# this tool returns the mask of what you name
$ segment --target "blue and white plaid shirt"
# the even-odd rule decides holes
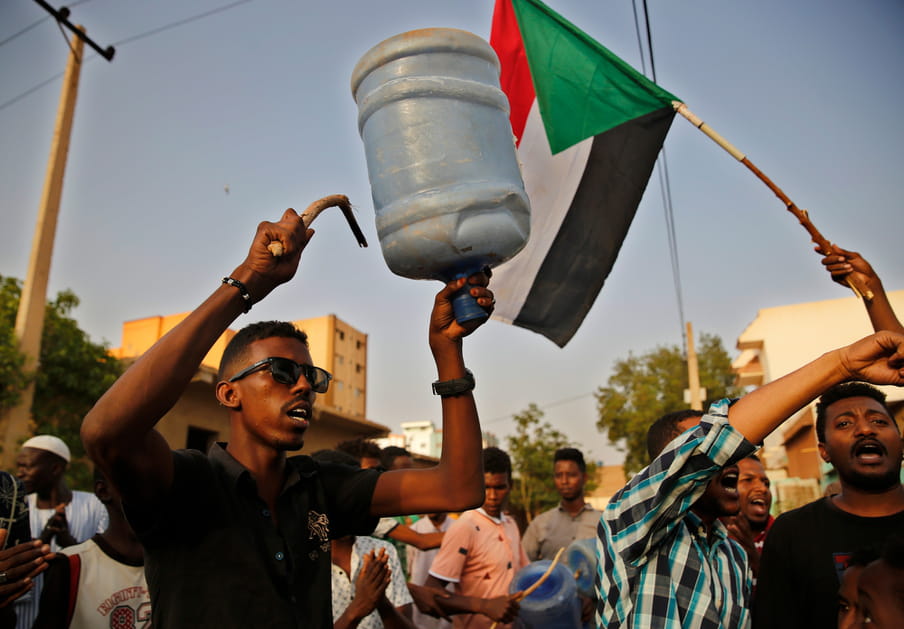
[[[630,628],[685,629],[745,628],[750,626],[751,575],[745,550],[728,537],[725,527],[717,520],[713,523],[710,538],[700,518],[691,512],[691,507],[704,492],[709,481],[722,467],[753,452],[756,448],[727,423],[728,400],[713,405],[698,426],[677,438],[646,468],[637,474],[608,504],[598,525],[597,626],[606,629]]]

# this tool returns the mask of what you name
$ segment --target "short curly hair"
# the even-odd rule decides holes
[[[657,457],[671,441],[681,434],[680,423],[689,418],[702,418],[704,412],[697,410],[687,409],[666,414],[661,417],[651,424],[647,433],[647,451],[651,461]]]
[[[586,463],[581,451],[572,447],[559,448],[555,453],[553,462],[555,463],[559,461],[573,461],[582,473],[586,473]]]
[[[512,474],[512,466],[510,457],[506,452],[497,447],[491,447],[483,449],[483,463],[484,473],[492,474],[505,473],[511,480]]]
[[[253,342],[269,338],[293,338],[299,340],[305,347],[309,347],[307,334],[290,322],[280,321],[262,321],[245,326],[229,341],[222,355],[218,371],[218,378],[222,380],[231,377],[239,364],[246,362],[245,357],[248,348]]]
[[[886,402],[886,395],[880,390],[865,382],[855,381],[842,383],[834,386],[825,391],[819,399],[816,405],[816,424],[815,429],[819,443],[825,443],[826,437],[827,410],[829,406],[841,400],[853,397],[867,397],[878,401],[889,416],[893,416]]]
[[[363,458],[371,458],[381,460],[382,450],[378,444],[373,441],[363,438],[358,438],[337,443],[335,449],[351,455],[360,461]]]

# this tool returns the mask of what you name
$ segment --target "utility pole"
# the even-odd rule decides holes
[[[40,348],[45,316],[47,288],[66,163],[67,159],[85,42],[110,62],[115,51],[112,46],[102,49],[86,35],[84,27],[71,24],[68,19],[69,10],[64,7],[56,11],[42,0],[35,1],[73,32],[68,60],[63,80],[59,105],[29,263],[16,318],[15,333],[19,350],[25,357],[23,369],[33,375],[39,367]],[[17,406],[0,415],[0,464],[4,470],[13,467],[21,438],[30,432],[31,408],[34,400],[35,384],[33,379],[24,391]]]
[[[694,346],[694,341],[691,322],[686,322],[687,348],[688,378],[690,408],[694,410],[703,410],[702,397],[702,391],[700,387],[697,357]]]

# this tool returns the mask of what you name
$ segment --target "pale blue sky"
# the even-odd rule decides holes
[[[92,337],[118,346],[122,321],[193,309],[243,257],[256,224],[330,193],[345,193],[353,201],[372,248],[359,250],[339,215],[324,214],[295,281],[272,295],[235,325],[265,318],[297,319],[333,313],[369,334],[369,419],[394,427],[407,420],[439,419],[439,405],[428,388],[435,376],[426,343],[426,319],[437,285],[393,276],[381,258],[349,79],[354,64],[367,49],[385,38],[418,27],[456,27],[488,38],[493,0],[406,0],[313,2],[252,0],[210,17],[119,46],[112,64],[95,57],[83,69],[51,275],[51,293],[70,287],[83,301],[75,316]],[[830,240],[865,253],[891,289],[904,288],[904,267],[901,262],[904,128],[901,121],[904,7],[898,0],[761,0],[755,3],[653,0],[649,1],[658,81],[737,146],[796,201]],[[614,359],[681,341],[658,180],[655,173],[614,270],[578,335],[563,349],[526,330],[491,322],[466,342],[466,359],[478,378],[477,400],[486,428],[504,437],[511,429],[510,416],[534,402],[546,410],[546,419],[607,464],[620,460],[595,428],[594,389],[606,383]],[[682,119],[676,119],[666,143],[687,318],[699,330],[720,334],[734,355],[734,340],[761,307],[847,296],[825,274],[803,230],[770,192],[739,164]],[[25,276],[61,84],[59,79],[7,106],[3,104],[64,70],[68,48],[55,24],[49,19],[0,48],[0,275]],[[104,46],[231,3],[227,0],[92,0],[72,8],[72,19]],[[548,0],[551,6],[638,68],[641,64],[630,1]],[[0,42],[42,17],[42,10],[32,0],[6,0],[0,4]]]

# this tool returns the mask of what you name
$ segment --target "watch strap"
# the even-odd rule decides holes
[[[473,373],[469,369],[465,369],[465,376],[459,378],[443,381],[436,381],[432,383],[433,394],[444,397],[456,396],[474,390],[476,383]]]

